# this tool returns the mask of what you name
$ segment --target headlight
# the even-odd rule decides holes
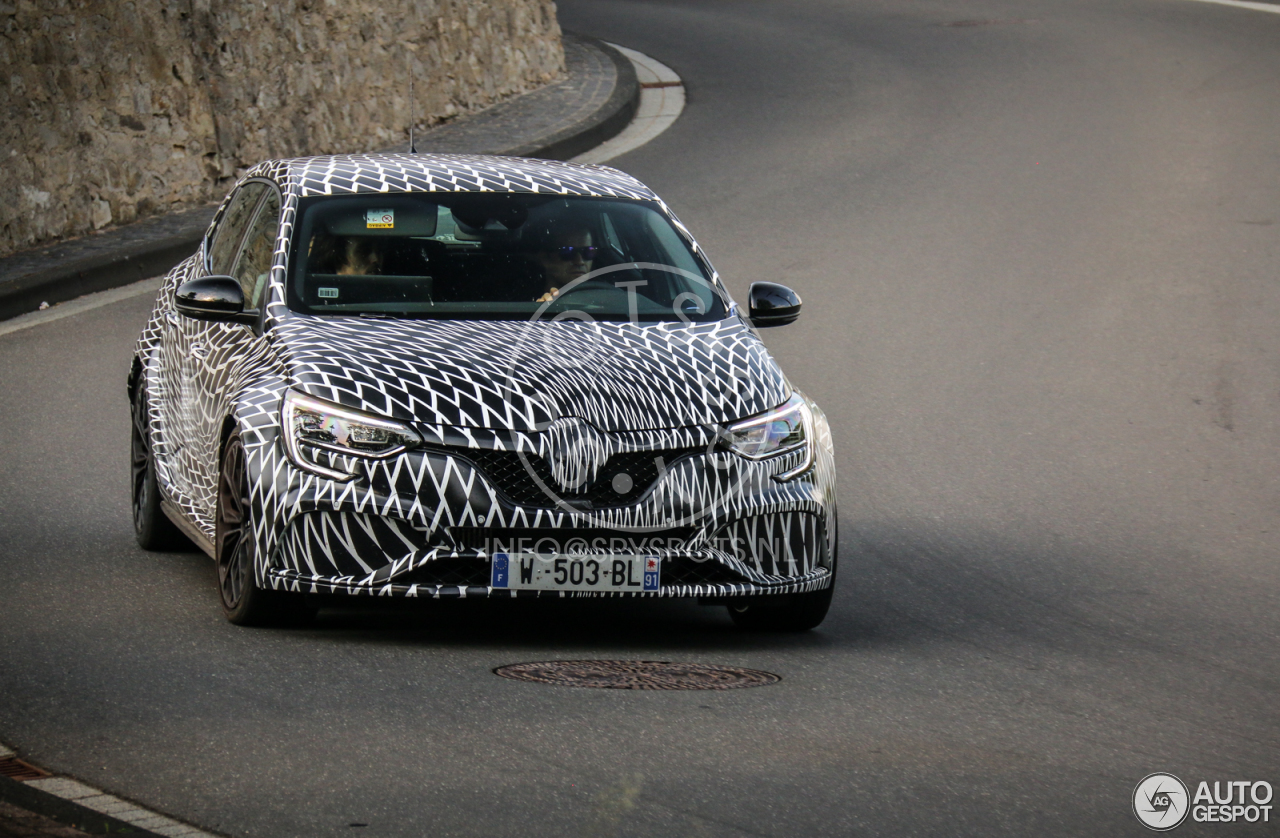
[[[785,404],[761,415],[732,424],[725,429],[721,437],[728,449],[750,460],[761,460],[803,449],[805,453],[803,460],[797,467],[783,474],[775,475],[777,481],[787,481],[807,471],[813,464],[812,442],[814,433],[812,415],[803,396],[796,392]]]
[[[282,409],[282,428],[287,452],[292,462],[301,469],[336,480],[349,480],[355,475],[322,466],[315,462],[307,449],[322,449],[351,456],[379,459],[392,456],[422,442],[417,434],[404,424],[358,411],[308,396],[295,390],[288,390],[285,396]]]

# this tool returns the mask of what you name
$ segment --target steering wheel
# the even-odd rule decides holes
[[[553,302],[557,302],[573,295],[585,292],[590,292],[598,294],[605,293],[616,293],[625,294],[626,292],[606,282],[597,280],[588,280],[581,284],[564,291],[558,293]]]

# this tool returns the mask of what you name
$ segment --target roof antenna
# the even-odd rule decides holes
[[[409,71],[409,78],[408,82],[409,92],[409,105],[410,115],[409,138],[409,152],[416,155],[415,130],[415,104],[413,92],[413,79],[414,75],[412,57],[412,53],[410,50],[408,55]]]

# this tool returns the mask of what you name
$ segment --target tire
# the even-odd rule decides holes
[[[767,597],[742,605],[732,604],[728,606],[729,615],[739,629],[778,632],[799,632],[811,630],[822,623],[829,609],[833,593],[833,586],[822,590],[792,595],[785,604],[777,605],[761,604]]]
[[[161,510],[161,498],[156,473],[155,460],[152,448],[146,389],[139,387],[131,406],[131,502],[131,508],[136,539],[143,549],[153,551],[192,550],[192,543]]]
[[[215,517],[215,551],[219,599],[226,618],[233,624],[247,626],[294,624],[308,622],[314,615],[302,595],[272,591],[258,587],[255,579],[256,542],[253,536],[246,451],[239,435],[234,433],[225,444],[220,466]]]
[[[727,607],[730,617],[739,629],[778,632],[803,632],[815,628],[823,622],[829,610],[835,588],[837,564],[834,551],[831,563],[831,584],[825,589],[800,594],[751,597],[740,604],[731,603]],[[781,600],[780,604],[771,604],[770,600]]]

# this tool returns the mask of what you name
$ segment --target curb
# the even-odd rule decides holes
[[[216,209],[212,207],[200,207],[115,228],[114,234],[127,238],[124,244],[101,247],[99,251],[0,280],[0,321],[36,310],[43,303],[54,304],[162,274],[192,254],[205,233]],[[607,55],[616,72],[614,88],[604,104],[575,123],[543,138],[498,152],[510,156],[567,160],[615,136],[628,125],[640,104],[641,89],[632,63],[614,48],[597,39],[572,33],[565,33]],[[57,243],[40,251],[19,252],[8,258],[19,257],[56,260]]]
[[[166,272],[181,261],[191,255],[206,231],[214,213],[214,208],[200,208],[182,213],[190,218],[190,223],[179,233],[127,244],[63,264],[28,273],[0,285],[0,321],[37,309],[44,302],[52,304],[131,283]]]
[[[671,68],[654,58],[643,53],[611,43],[607,44],[620,52],[630,61],[638,79],[640,90],[639,105],[627,126],[614,136],[571,158],[572,162],[587,164],[601,164],[639,148],[667,131],[682,115],[686,102],[686,90],[683,79]]]
[[[91,835],[130,835],[142,838],[168,838],[160,834],[122,820],[28,785],[24,782],[0,776],[0,800],[24,810],[38,814]]]
[[[581,35],[577,37],[590,43],[606,54],[613,63],[616,74],[616,82],[611,96],[601,108],[574,125],[541,140],[532,146],[518,147],[509,151],[508,156],[528,157],[557,160],[568,160],[610,139],[619,133],[630,123],[640,105],[641,89],[634,66],[628,58],[608,43]]]

